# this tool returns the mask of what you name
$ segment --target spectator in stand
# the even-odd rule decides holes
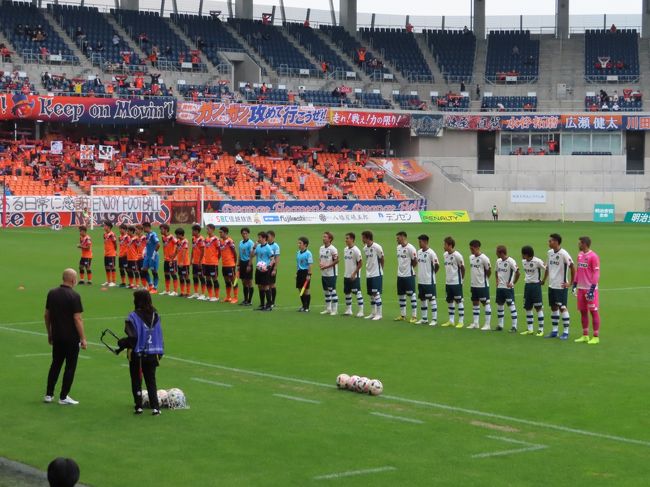
[[[607,102],[603,102],[601,107],[601,111],[609,111],[609,106]]]
[[[149,41],[147,34],[144,32],[143,32],[139,34],[138,39],[139,43],[141,44],[148,43]]]
[[[1,58],[3,62],[12,62],[11,57],[11,51],[4,45],[6,44],[0,44],[0,58]]]
[[[327,62],[326,61],[322,61],[321,64],[321,69],[323,73],[323,74],[327,74],[328,70],[329,70],[329,66]]]
[[[470,30],[468,28],[466,24],[463,28],[463,31],[462,31],[464,35],[466,35],[470,34]]]
[[[497,105],[497,111],[501,112],[505,111],[505,107],[503,103],[502,102],[498,102]]]
[[[618,102],[614,101],[612,105],[612,111],[620,111],[620,107],[618,103]]]
[[[119,36],[116,34],[114,34],[112,38],[112,43],[115,47],[119,46],[120,42],[121,42]]]
[[[357,49],[357,53],[358,67],[362,67],[366,60],[366,49],[363,47],[361,47]]]
[[[261,84],[260,90],[260,94],[261,92],[264,96],[267,93],[268,89],[265,82]]]
[[[481,96],[481,91],[480,86],[478,83],[476,86],[476,94],[477,100],[480,100]]]
[[[405,26],[406,30],[406,32],[411,33],[413,32],[413,25],[409,22],[407,22]]]
[[[605,103],[610,100],[609,99],[608,94],[602,89],[601,88],[599,95],[601,104]]]
[[[307,178],[306,173],[303,171],[301,171],[299,175],[299,190],[300,192],[304,192],[305,190],[305,186]]]
[[[385,199],[385,197],[381,189],[382,188],[378,188],[375,193],[373,197],[377,200]]]
[[[613,95],[610,98],[611,101],[613,102],[617,102],[619,101],[619,97],[617,91],[618,90],[615,90]]]
[[[463,80],[462,82],[461,80],[460,85],[460,93],[462,93],[466,91],[466,87]]]
[[[305,19],[304,24],[303,22],[303,27],[308,28],[310,28],[310,23],[309,19]]]
[[[14,34],[18,36],[20,36],[24,35],[25,30],[22,24],[17,24],[14,30]]]
[[[82,28],[79,25],[76,29],[75,33],[75,37],[77,40],[78,41],[86,37],[84,32]]]
[[[617,28],[614,23],[613,23],[610,28],[610,32],[612,33],[616,33],[617,32]]]
[[[512,55],[515,56],[519,56],[520,52],[520,51],[517,45],[514,45],[512,49]]]

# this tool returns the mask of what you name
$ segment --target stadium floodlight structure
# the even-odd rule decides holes
[[[187,224],[197,223],[202,224],[204,201],[205,187],[201,185],[91,185],[87,204],[80,209],[89,214],[90,226],[91,230],[105,220],[110,220],[115,226],[123,223],[130,224],[136,224],[148,221],[154,224],[166,223]]]

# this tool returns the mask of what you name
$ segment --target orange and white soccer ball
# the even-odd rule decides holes
[[[350,376],[346,374],[343,373],[338,375],[336,380],[336,384],[339,389],[347,389],[349,380],[350,380]]]
[[[374,379],[369,382],[368,392],[372,395],[375,396],[382,394],[383,390],[383,385],[381,381],[376,379]]]

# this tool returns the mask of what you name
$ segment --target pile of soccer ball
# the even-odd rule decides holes
[[[367,393],[374,396],[380,395],[383,391],[383,385],[381,381],[377,379],[370,379],[366,377],[361,377],[356,375],[341,374],[337,376],[336,384],[339,389],[352,391],[362,393]]]
[[[181,389],[173,388],[168,390],[160,389],[157,391],[158,401],[161,408],[178,409],[184,409],[188,408],[186,398],[184,393]],[[142,390],[142,401],[143,407],[147,408],[150,407],[150,403],[148,393],[146,390]]]

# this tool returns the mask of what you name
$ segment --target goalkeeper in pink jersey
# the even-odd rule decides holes
[[[590,237],[584,236],[578,239],[579,252],[577,260],[577,270],[573,284],[573,291],[575,295],[577,289],[577,307],[581,314],[581,319],[583,331],[583,336],[574,341],[578,343],[586,343],[592,345],[599,344],[599,338],[600,318],[598,308],[599,301],[598,290],[598,283],[600,275],[600,260],[598,255],[590,249],[591,243]],[[589,313],[591,313],[593,329],[593,337],[589,338]]]

